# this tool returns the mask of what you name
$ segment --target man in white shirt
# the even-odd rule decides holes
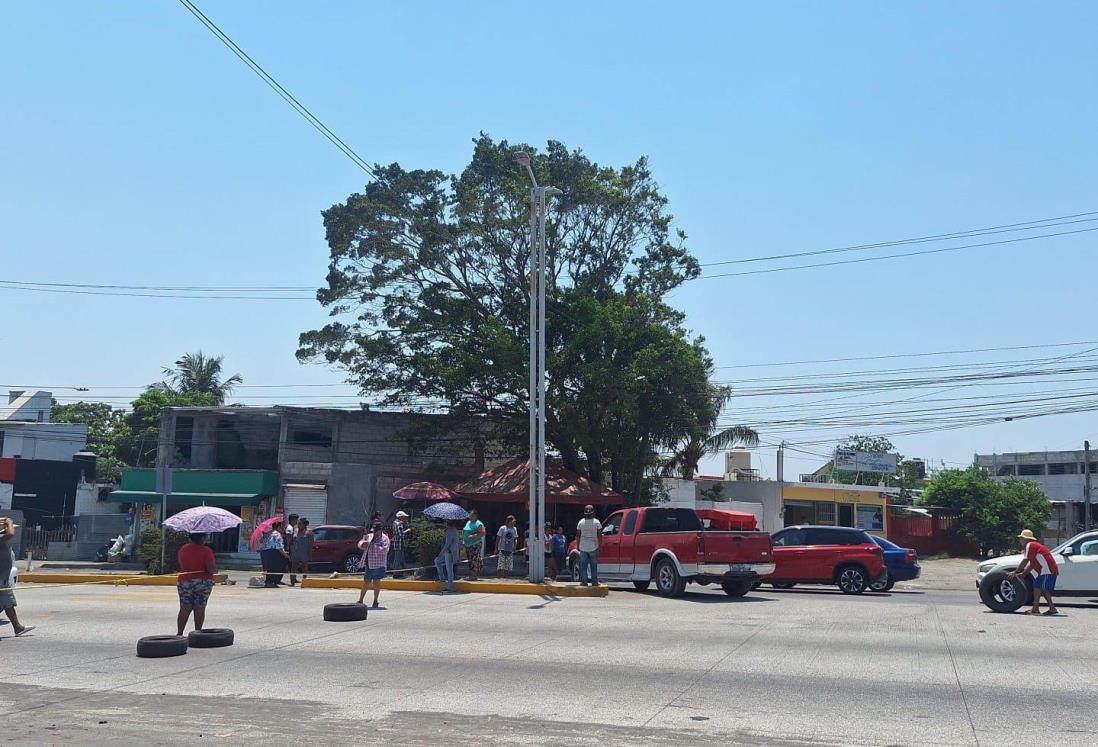
[[[584,518],[577,524],[577,548],[579,552],[579,563],[580,585],[585,586],[591,585],[598,586],[598,551],[601,545],[601,524],[595,516],[594,506],[586,505],[584,509]]]

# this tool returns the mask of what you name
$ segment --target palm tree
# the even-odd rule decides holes
[[[241,384],[243,380],[239,374],[235,374],[222,381],[223,356],[207,356],[201,351],[193,353],[187,353],[175,362],[174,367],[165,367],[162,371],[166,377],[165,381],[152,386],[180,393],[208,393],[214,395],[219,403],[223,402],[237,384]]]
[[[736,444],[751,447],[758,445],[759,437],[755,430],[746,426],[733,426],[719,431],[695,432],[681,442],[680,445],[664,463],[662,467],[662,475],[668,477],[676,475],[688,480],[694,479],[700,460],[707,455],[725,450]]]

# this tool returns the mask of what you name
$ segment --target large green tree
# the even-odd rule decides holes
[[[1022,528],[1029,528],[1038,531],[1047,524],[1052,512],[1048,497],[1032,482],[1013,478],[997,481],[984,469],[974,466],[964,470],[950,469],[937,472],[928,482],[922,494],[916,501],[917,505],[951,508],[959,512],[958,533],[967,539],[978,544],[984,557],[994,552],[1007,552],[1017,547],[1016,536]]]
[[[224,378],[223,367],[224,357],[220,355],[210,356],[201,351],[186,353],[179,358],[173,366],[161,369],[166,379],[150,387],[180,394],[210,394],[216,401],[212,404],[222,404],[236,385],[243,383],[242,377],[238,373]]]
[[[117,444],[125,427],[125,412],[114,409],[109,404],[83,401],[66,404],[60,404],[54,401],[51,410],[50,421],[58,423],[74,423],[85,424],[88,428],[87,446],[97,457],[97,479],[101,482],[118,482],[124,464],[117,454]]]
[[[415,408],[443,406],[454,414],[482,416],[514,429],[516,449],[524,440],[520,432],[527,418],[528,232],[529,183],[512,156],[518,147],[529,152],[539,179],[564,191],[550,204],[547,226],[547,438],[567,467],[629,491],[656,465],[656,453],[695,431],[712,429],[719,409],[708,392],[712,364],[702,340],[684,330],[682,315],[663,302],[666,293],[699,274],[698,263],[685,247],[685,235],[672,229],[672,217],[644,158],[620,168],[602,166],[554,141],[542,152],[481,136],[476,140],[472,161],[460,175],[380,165],[365,189],[323,212],[330,257],[327,285],[317,296],[334,318],[326,327],[301,334],[298,357],[341,365],[371,402]]]

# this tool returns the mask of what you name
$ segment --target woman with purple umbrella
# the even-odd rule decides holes
[[[185,510],[165,520],[165,526],[174,530],[189,532],[189,542],[178,551],[177,560],[180,569],[177,578],[177,589],[180,607],[177,617],[177,635],[182,636],[189,620],[193,613],[195,630],[203,630],[206,607],[213,587],[214,577],[217,572],[215,555],[206,542],[209,533],[227,530],[239,526],[241,518],[220,508],[203,506]]]

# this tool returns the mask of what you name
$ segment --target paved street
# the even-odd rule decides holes
[[[911,591],[851,598],[825,589],[763,590],[739,601],[701,589],[677,601],[620,589],[605,599],[554,600],[540,597],[385,593],[384,607],[363,623],[322,623],[321,605],[350,598],[347,592],[296,589],[256,590],[238,586],[216,588],[207,624],[235,628],[237,645],[169,659],[137,659],[133,649],[138,636],[172,632],[175,601],[173,588],[23,587],[20,611],[39,628],[32,637],[12,640],[9,627],[0,628],[0,703],[6,745],[72,744],[157,745],[191,744],[198,737],[226,744],[377,743],[400,744],[701,744],[784,745],[793,744],[986,745],[1037,740],[1062,745],[1088,745],[1098,740],[1096,606],[1066,604],[1062,619],[1041,619],[987,613],[971,591]]]

